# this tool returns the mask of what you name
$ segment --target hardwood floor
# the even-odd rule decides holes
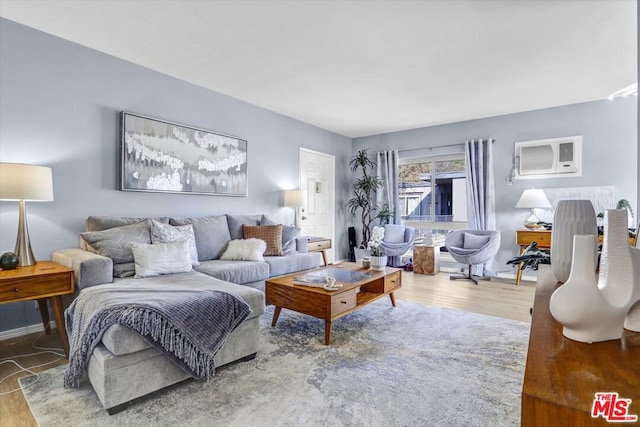
[[[67,359],[50,353],[21,357],[16,356],[37,353],[43,351],[33,347],[34,342],[37,347],[46,348],[58,348],[60,354],[64,354],[62,350],[62,341],[54,328],[51,335],[45,335],[41,333],[30,334],[0,342],[0,380],[20,370],[16,365],[6,361],[12,359],[22,366],[36,372],[40,372],[67,363]],[[33,418],[21,391],[17,378],[32,375],[27,372],[22,372],[5,379],[0,385],[0,427],[33,427],[37,425]],[[16,389],[17,391],[7,394],[3,394]],[[37,367],[33,366],[45,364],[47,365]]]
[[[480,281],[478,285],[474,285],[471,281],[461,280],[451,281],[448,273],[440,273],[436,275],[425,275],[408,272],[403,272],[401,289],[395,293],[397,298],[416,302],[426,305],[436,306],[516,320],[530,322],[530,309],[533,303],[535,291],[535,282],[523,281],[517,287],[513,280],[493,279],[489,281]]]
[[[497,279],[476,285],[468,281],[450,281],[448,272],[433,276],[403,272],[402,287],[396,294],[397,298],[427,305],[436,306],[523,321],[530,322],[529,310],[533,303],[536,283],[523,281],[519,286],[515,286],[513,281]],[[49,354],[15,358],[18,355],[40,352],[31,346],[38,337],[37,343],[38,347],[61,348],[61,342],[56,330],[50,335],[32,334],[0,342],[0,362],[13,358],[25,368],[54,361],[52,364],[31,369],[38,372],[67,363],[66,359]],[[0,384],[0,427],[35,427],[36,425],[21,391],[17,391],[6,395],[1,394],[19,388],[17,378],[31,374],[23,372],[7,379]],[[0,368],[0,380],[20,369],[10,363],[1,363]]]

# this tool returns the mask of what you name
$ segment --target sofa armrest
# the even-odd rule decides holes
[[[308,237],[299,237],[297,238],[296,239],[296,251],[300,253],[307,253],[308,251]]]
[[[87,287],[113,282],[113,263],[111,259],[103,256],[80,249],[62,249],[54,252],[52,258],[53,261],[73,269],[77,289],[80,290]]]

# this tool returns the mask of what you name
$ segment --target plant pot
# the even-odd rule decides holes
[[[369,250],[367,249],[358,248],[354,248],[354,252],[356,263],[360,264],[362,261],[362,259],[369,256]]]
[[[381,255],[383,256],[370,256],[371,264],[371,268],[376,271],[384,271],[386,267],[388,259],[386,255]]]

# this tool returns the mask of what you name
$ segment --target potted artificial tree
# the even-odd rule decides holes
[[[381,178],[376,175],[371,174],[376,165],[368,156],[367,150],[363,149],[351,158],[349,165],[352,172],[361,174],[354,183],[353,194],[351,198],[347,201],[347,206],[354,217],[359,217],[362,229],[362,239],[359,248],[365,251],[370,240],[370,231],[372,223],[377,217],[380,207],[373,200],[374,193],[383,186]],[[362,257],[355,256],[357,259]]]

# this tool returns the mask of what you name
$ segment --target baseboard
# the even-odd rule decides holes
[[[4,331],[0,331],[0,341],[14,338],[26,335],[33,333],[45,331],[42,323],[40,323]],[[50,324],[52,328],[56,328],[55,321],[51,321]]]

